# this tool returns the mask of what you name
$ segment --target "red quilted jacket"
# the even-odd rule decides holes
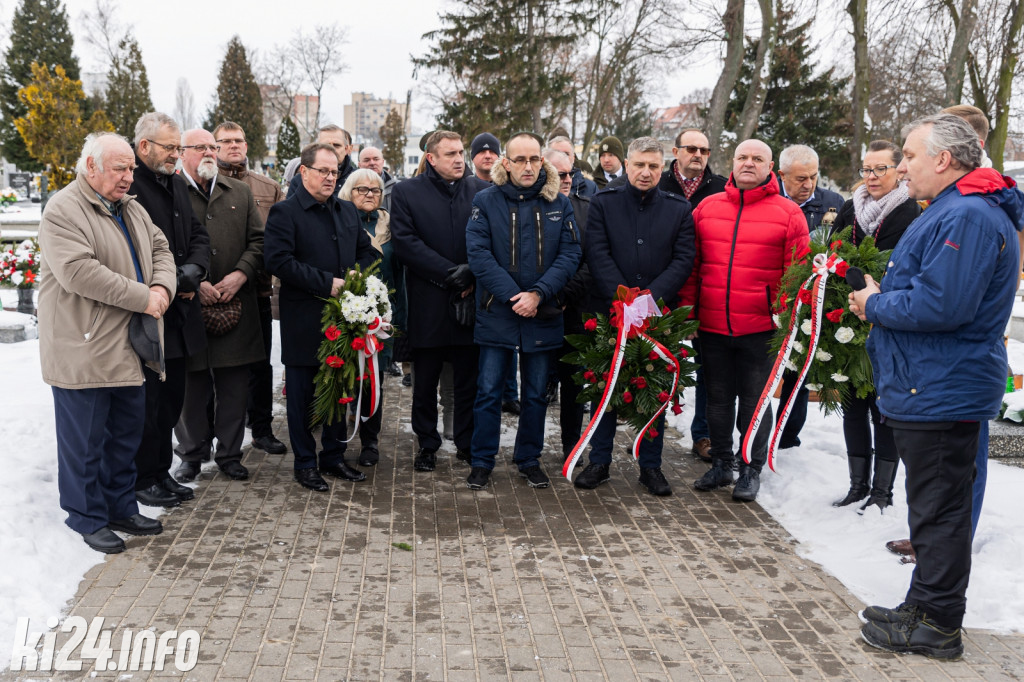
[[[708,197],[694,211],[697,253],[693,273],[680,293],[681,305],[694,305],[701,331],[736,336],[774,330],[773,307],[781,277],[791,262],[804,256],[810,247],[806,220],[797,203],[780,195],[777,181],[772,173],[765,184],[749,190],[739,190],[730,177],[724,192]]]

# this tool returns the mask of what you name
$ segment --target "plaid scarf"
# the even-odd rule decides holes
[[[703,173],[692,179],[686,179],[680,172],[678,168],[678,163],[674,163],[672,166],[673,173],[683,192],[686,199],[689,200],[699,187],[703,179]]]

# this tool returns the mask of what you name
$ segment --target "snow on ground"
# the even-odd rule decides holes
[[[11,207],[0,213],[0,224],[9,223],[29,223],[33,222],[38,223],[41,218],[41,209],[40,204],[34,203],[22,202]]]
[[[79,536],[64,526],[65,513],[59,508],[52,394],[40,377],[37,339],[15,344],[0,344],[0,364],[3,390],[0,394],[0,440],[4,447],[4,473],[0,478],[0,650],[13,642],[16,618],[29,617],[38,630],[48,617],[62,614],[88,568],[102,561],[104,556],[87,548]],[[884,549],[885,541],[907,536],[906,513],[902,474],[897,481],[896,505],[891,513],[858,516],[854,508],[834,509],[829,503],[844,493],[848,484],[839,417],[823,417],[812,407],[799,449],[782,451],[777,459],[779,473],[764,472],[759,502],[798,540],[799,555],[821,564],[866,603],[896,604],[901,601],[912,572]],[[1024,471],[990,462],[988,492],[974,550],[974,564],[966,623],[969,627],[1024,632],[1024,583],[1016,578],[1024,559],[1019,523],[1023,511],[1019,491],[1024,488]],[[683,414],[670,420],[681,434],[680,444],[689,447],[688,425],[692,414],[688,405]],[[511,446],[515,431],[503,429],[502,446]],[[548,439],[557,439],[557,425],[549,418]],[[1024,343],[1010,349],[1024,363]],[[144,514],[159,514],[159,510],[143,507]],[[9,292],[3,291],[0,297],[7,301]],[[672,481],[677,487],[690,482]]]

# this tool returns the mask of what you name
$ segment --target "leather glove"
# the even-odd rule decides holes
[[[475,296],[471,294],[465,297],[461,297],[459,293],[453,293],[451,297],[451,307],[452,313],[457,323],[465,327],[473,327],[475,323]]]
[[[187,263],[177,268],[177,291],[183,293],[193,292],[197,291],[202,280],[205,279],[205,271],[201,266],[191,263]]]
[[[454,291],[460,292],[464,291],[474,284],[475,278],[467,264],[460,264],[449,269],[444,283],[447,288]]]

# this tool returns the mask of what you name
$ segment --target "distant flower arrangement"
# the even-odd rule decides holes
[[[38,242],[34,239],[27,239],[18,244],[10,246],[0,253],[0,286],[12,287],[22,289],[33,289],[37,281],[39,272],[39,249]]]
[[[12,188],[8,187],[0,191],[0,206],[5,208],[10,205],[12,205],[18,201],[18,197],[15,191]]]

